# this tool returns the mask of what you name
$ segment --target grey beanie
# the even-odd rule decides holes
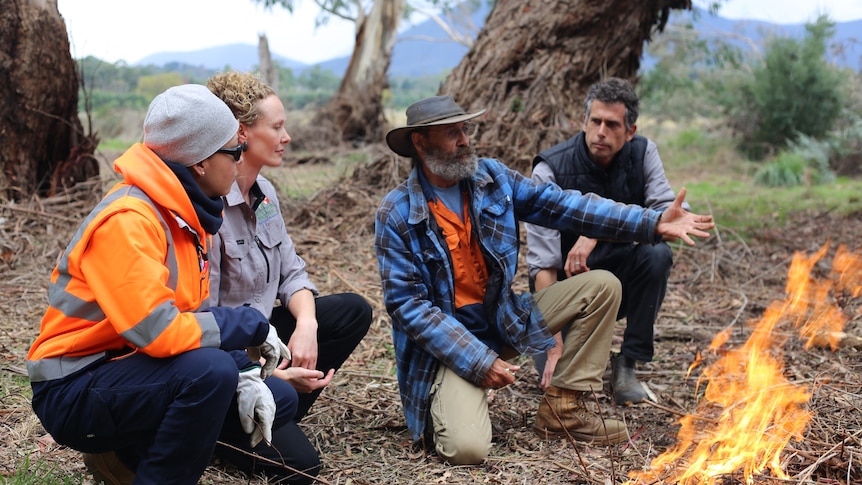
[[[196,84],[187,84],[170,88],[154,98],[150,105],[143,124],[143,143],[164,160],[179,163],[187,167],[196,164],[212,155],[238,133],[239,124],[227,105],[204,86]]]

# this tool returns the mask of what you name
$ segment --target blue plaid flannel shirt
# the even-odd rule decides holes
[[[430,389],[439,365],[445,365],[461,377],[479,385],[498,355],[470,333],[455,318],[454,280],[447,246],[443,237],[436,233],[415,167],[408,179],[384,197],[376,213],[375,247],[386,309],[391,318],[398,379],[404,415],[413,440],[421,439],[426,425]],[[511,288],[517,267],[519,244],[519,221],[560,229],[568,229],[597,238],[656,243],[661,239],[655,232],[660,212],[633,205],[621,205],[594,195],[563,189],[552,183],[538,184],[494,159],[480,159],[478,169],[471,181],[471,213],[489,268],[489,279],[486,300],[490,320],[507,346],[527,355],[552,348],[554,341],[530,294],[516,295]]]

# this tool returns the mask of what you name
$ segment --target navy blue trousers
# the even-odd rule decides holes
[[[62,380],[33,383],[33,409],[47,430],[57,442],[83,452],[98,453],[115,450],[121,460],[136,473],[135,484],[196,484],[209,463],[218,437],[235,395],[238,378],[237,365],[232,356],[222,350],[205,348],[188,352],[172,358],[157,359],[141,354],[133,354],[117,360],[96,365]]]

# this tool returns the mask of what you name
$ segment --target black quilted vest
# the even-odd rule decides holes
[[[557,184],[564,189],[576,189],[583,193],[594,193],[606,198],[628,204],[645,205],[644,185],[645,187],[644,162],[648,139],[636,134],[630,142],[625,143],[606,171],[600,168],[589,158],[585,141],[585,134],[582,130],[579,134],[542,152],[533,159],[533,167],[543,161],[549,165],[554,174]],[[579,237],[578,233],[570,231],[561,231],[561,254],[565,257]]]

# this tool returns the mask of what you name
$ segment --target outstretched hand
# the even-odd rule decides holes
[[[709,237],[708,230],[712,229],[715,225],[711,215],[701,215],[692,213],[685,210],[682,205],[686,194],[686,189],[683,187],[672,204],[661,215],[656,228],[656,232],[662,236],[664,241],[674,241],[680,238],[689,245],[696,245],[691,236],[703,238]]]

